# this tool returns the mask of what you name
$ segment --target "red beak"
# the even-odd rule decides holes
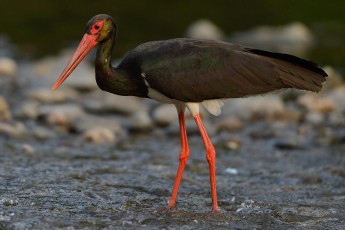
[[[82,39],[78,46],[76,51],[67,65],[54,85],[51,90],[53,91],[57,89],[67,78],[73,71],[88,53],[90,50],[98,44],[97,39],[99,35],[93,35],[85,34]]]

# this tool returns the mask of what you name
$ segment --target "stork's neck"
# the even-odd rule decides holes
[[[101,89],[115,94],[127,96],[133,96],[146,97],[146,89],[143,88],[143,84],[141,79],[135,76],[125,69],[113,68],[111,65],[111,56],[112,52],[115,42],[115,33],[113,37],[99,44],[95,65],[96,77],[96,81],[98,85]]]

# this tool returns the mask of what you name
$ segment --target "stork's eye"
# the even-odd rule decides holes
[[[103,25],[103,22],[101,21],[94,23],[92,26],[90,31],[92,34],[97,33],[99,32]]]

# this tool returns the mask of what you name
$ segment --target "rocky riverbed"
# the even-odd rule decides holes
[[[59,55],[36,61],[17,62],[9,58],[0,58],[0,174],[0,229],[122,229],[133,228],[166,229],[232,228],[245,229],[286,229],[290,228],[313,229],[345,229],[345,86],[339,73],[330,67],[324,67],[330,76],[322,92],[318,94],[301,91],[287,90],[254,97],[227,100],[220,116],[214,117],[202,111],[204,122],[217,150],[217,181],[221,213],[211,213],[211,202],[209,189],[208,166],[205,159],[203,144],[192,119],[187,119],[187,127],[190,140],[191,153],[175,210],[166,209],[178,164],[179,138],[177,115],[174,107],[149,100],[132,97],[123,97],[100,91],[95,83],[92,63],[84,61],[60,89],[55,92],[49,90],[72,54],[67,50]]]

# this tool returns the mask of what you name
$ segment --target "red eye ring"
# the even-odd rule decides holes
[[[104,22],[100,21],[95,23],[94,23],[90,29],[90,32],[91,34],[98,33],[103,26]]]

